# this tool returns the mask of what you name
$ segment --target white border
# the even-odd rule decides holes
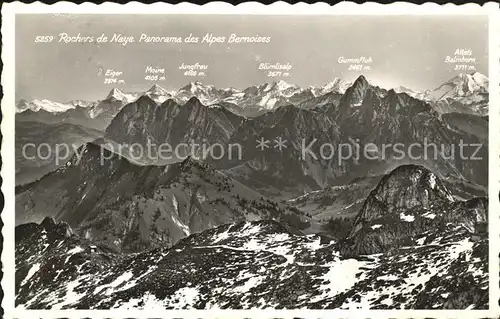
[[[115,3],[107,2],[98,5],[87,2],[79,5],[69,2],[62,1],[52,5],[47,5],[38,1],[31,4],[27,4],[19,2],[8,3],[4,5],[2,14],[31,13],[35,14],[46,13],[104,14],[236,14],[273,15],[396,15],[406,14],[416,15],[420,14],[431,15],[488,15],[498,10],[498,4],[490,2],[482,6],[473,3],[458,5],[451,3],[440,5],[429,2],[422,5],[417,5],[404,2],[396,2],[388,5],[371,2],[360,4],[349,2],[342,2],[333,6],[320,2],[309,4],[301,2],[291,5],[282,1],[277,1],[270,5],[264,5],[258,2],[246,2],[235,6],[227,2],[217,1],[211,2],[202,6],[186,2],[179,3],[175,5],[157,2],[152,4],[145,4],[135,1],[131,1],[124,5]]]
[[[488,173],[489,177],[488,192],[489,205],[488,209],[489,213],[489,271],[490,275],[489,280],[490,285],[489,304],[499,307],[500,295],[500,279],[499,275],[500,271],[500,261],[499,257],[500,239],[499,222],[500,224],[500,204],[499,200],[500,190],[500,142],[498,138],[500,135],[500,110],[497,105],[500,105],[500,52],[500,9],[490,15],[489,26],[489,72],[488,76],[489,80],[489,145],[488,143],[489,150]],[[497,309],[497,318],[500,313]]]
[[[304,3],[290,4],[279,2],[266,6],[257,2],[248,2],[236,6],[223,2],[214,2],[201,6],[185,2],[175,5],[163,3],[156,3],[148,5],[137,2],[130,2],[124,5],[113,3],[105,3],[98,5],[91,3],[77,4],[66,2],[49,5],[38,2],[30,4],[17,2],[5,4],[2,8],[2,59],[4,66],[2,77],[4,96],[2,103],[3,119],[1,125],[3,137],[1,151],[3,166],[1,172],[3,180],[2,190],[5,200],[5,205],[1,216],[4,224],[2,231],[4,242],[2,257],[4,275],[2,281],[4,296],[2,303],[6,318],[64,317],[73,318],[91,317],[96,318],[149,318],[153,317],[210,318],[291,318],[295,317],[312,318],[332,318],[340,316],[346,318],[426,318],[465,318],[496,317],[500,315],[499,263],[500,239],[499,235],[500,217],[499,195],[500,191],[500,146],[496,138],[500,137],[500,88],[500,13],[498,4],[493,2],[480,6],[476,4],[466,4],[458,6],[454,4],[438,5],[430,2],[420,5],[398,2],[388,5],[384,5],[371,2],[360,5],[348,2],[343,2],[333,6],[323,3],[308,4]],[[489,156],[489,228],[490,232],[489,253],[490,286],[489,297],[490,310],[311,310],[307,309],[289,310],[170,310],[162,312],[143,310],[27,310],[14,308],[14,282],[15,274],[14,255],[15,195],[14,191],[15,179],[14,113],[15,81],[15,16],[18,13],[128,14],[244,14],[267,15],[474,15],[489,15],[489,68],[488,77],[490,81]],[[458,19],[455,27],[462,27]]]

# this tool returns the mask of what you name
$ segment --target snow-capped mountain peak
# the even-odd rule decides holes
[[[487,77],[478,72],[475,72],[471,74],[461,73],[451,79],[430,93],[429,98],[432,100],[439,100],[447,98],[458,98],[467,97],[476,94],[484,93],[488,93],[488,89],[489,81]]]
[[[124,94],[121,90],[117,88],[113,88],[107,96],[106,99],[113,99],[113,98],[117,100],[122,100],[124,96]]]
[[[198,81],[193,81],[195,82],[191,82],[185,86],[180,89],[179,92],[182,91],[186,91],[195,94],[200,91],[204,91],[210,88],[212,86],[204,86],[202,82]]]
[[[489,78],[484,75],[478,72],[475,72],[470,75],[474,80],[477,84],[487,88],[489,84]]]
[[[484,90],[488,90],[488,86],[489,82],[487,77],[478,72],[473,73],[469,74],[462,73],[456,76],[446,83],[444,84],[454,84],[457,88],[457,93],[463,95],[468,95]]]
[[[171,94],[164,88],[157,84],[154,84],[144,95],[152,99],[155,103],[160,104],[164,102],[168,99],[172,97],[172,94]]]
[[[411,89],[404,86],[399,86],[393,89],[396,93],[414,93],[416,92]]]
[[[154,84],[147,92],[152,93],[150,94],[161,95],[168,95],[169,93],[168,91],[159,85],[158,84]]]
[[[250,87],[244,90],[245,94],[246,101],[243,101],[243,104],[258,105],[261,109],[270,110],[274,109],[278,101],[283,99],[287,99],[298,93],[305,91],[296,85],[290,84],[282,80],[278,81],[274,81],[270,83],[265,83],[257,87],[255,86]]]
[[[353,84],[339,78],[335,78],[330,82],[326,83],[325,85],[320,88],[320,94],[324,94],[330,92],[334,92],[344,94],[348,87],[349,87]]]
[[[138,96],[138,94],[126,93],[117,88],[113,88],[107,96],[105,100],[110,101],[121,101],[125,104],[132,102],[136,100]]]
[[[278,90],[283,91],[296,86],[288,83],[282,80],[278,80],[280,81],[274,82],[274,88],[275,86]]]
[[[45,99],[40,100],[36,99],[28,101],[23,99],[21,99],[16,106],[16,112],[23,112],[27,110],[32,110],[30,111],[37,112],[41,110],[52,113],[62,113],[75,108],[74,104],[68,103],[61,103],[52,101]]]
[[[393,89],[396,93],[404,93],[414,98],[422,100],[425,100],[427,96],[431,92],[430,90],[426,90],[422,92],[420,92],[404,86],[399,86]]]
[[[301,89],[297,86],[292,84],[290,84],[283,80],[278,80],[280,81],[274,81],[262,84],[258,89],[262,92],[282,92],[290,90],[294,90]]]
[[[201,81],[190,82],[190,83],[183,87],[175,94],[175,98],[181,103],[184,103],[194,96],[198,98],[204,105],[210,105],[221,101],[229,97],[238,92],[232,88],[224,89],[219,89],[212,85],[204,85]]]

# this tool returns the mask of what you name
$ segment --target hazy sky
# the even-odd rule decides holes
[[[243,89],[251,85],[273,81],[265,71],[257,69],[261,62],[291,64],[290,76],[278,78],[301,86],[320,86],[336,77],[352,80],[363,73],[369,81],[386,88],[402,85],[417,90],[432,89],[457,74],[452,64],[443,63],[447,55],[453,56],[456,49],[470,49],[477,61],[476,70],[488,76],[488,47],[487,18],[476,16],[371,16],[326,16],[176,15],[41,15],[17,15],[16,20],[16,98],[44,98],[60,102],[75,99],[103,99],[114,85],[126,91],[145,90],[156,82],[146,81],[144,71],[148,65],[166,70],[166,80],[157,83],[170,90],[178,89],[191,81],[197,81],[223,88],[232,87]],[[190,33],[201,38],[208,33],[229,38],[231,33],[241,36],[271,37],[270,43],[234,44],[220,43],[209,46],[203,43],[130,43],[125,46],[117,43],[59,43],[59,33],[74,35],[99,37],[103,32],[110,40],[114,32],[132,36],[138,40],[142,33],[153,36],[172,36],[187,37]],[[362,56],[372,58],[371,71],[347,71],[349,64],[338,64],[339,57],[358,58]],[[205,77],[187,77],[178,68],[182,64],[208,64]],[[108,69],[122,71],[125,84],[104,84],[104,77],[99,71]],[[49,34],[55,38],[51,43],[35,43],[35,37]]]

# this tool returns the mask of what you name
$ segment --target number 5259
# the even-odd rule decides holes
[[[36,36],[35,41],[35,43],[47,43],[52,42],[54,37],[52,36]]]

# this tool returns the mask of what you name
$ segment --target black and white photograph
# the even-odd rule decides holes
[[[434,15],[178,14],[84,14],[76,13],[15,14],[15,104],[1,106],[15,114],[15,215],[15,308],[23,310],[249,310],[253,309],[374,310],[490,310],[491,306],[490,267],[489,233],[499,231],[488,226],[489,147],[489,15]]]

